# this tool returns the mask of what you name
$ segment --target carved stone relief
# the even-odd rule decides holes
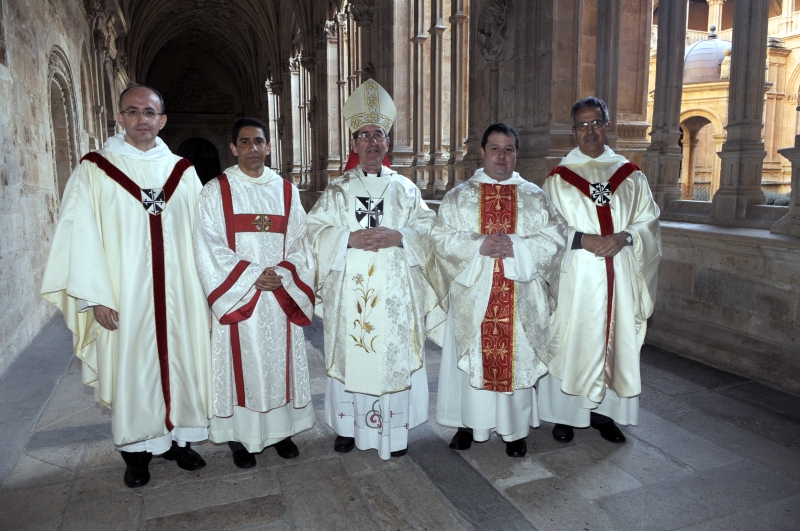
[[[481,11],[477,23],[477,31],[478,45],[485,60],[489,63],[493,63],[499,59],[505,47],[509,34],[511,10],[512,12],[511,0],[488,0]]]

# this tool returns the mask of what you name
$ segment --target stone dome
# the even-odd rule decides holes
[[[696,42],[686,48],[685,53],[685,59],[683,77],[683,84],[711,82],[715,82],[720,80],[720,66],[724,58],[724,51],[728,48],[732,48],[732,42],[713,38],[708,39]]]

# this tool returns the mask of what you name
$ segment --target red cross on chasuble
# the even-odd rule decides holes
[[[516,283],[504,277],[504,269],[502,259],[494,259],[491,291],[485,315],[481,325],[481,337],[484,381],[484,389],[499,392],[513,392],[514,377],[513,368],[515,349],[514,337],[516,306]],[[481,184],[479,206],[479,233],[484,234],[494,234],[502,231],[507,234],[515,234],[517,222],[517,191],[515,185]]]

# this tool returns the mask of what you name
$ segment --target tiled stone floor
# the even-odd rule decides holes
[[[91,390],[80,385],[80,365],[71,355],[71,337],[58,315],[0,380],[0,530],[44,529],[241,530],[528,530],[800,530],[800,399],[755,383],[646,346],[642,354],[643,391],[639,426],[624,429],[629,441],[623,445],[607,444],[593,429],[577,430],[572,444],[555,443],[548,423],[530,433],[526,458],[506,458],[503,443],[496,438],[460,453],[446,448],[453,431],[433,421],[440,351],[430,347],[427,367],[431,384],[431,422],[412,431],[408,455],[384,462],[372,451],[338,454],[332,451],[333,433],[320,421],[324,375],[320,322],[307,329],[312,385],[318,416],[318,425],[294,438],[302,453],[297,460],[283,461],[269,447],[258,458],[258,467],[245,472],[233,466],[227,447],[205,443],[197,447],[208,463],[203,470],[188,473],[157,457],[151,464],[152,481],[144,488],[131,490],[122,485],[123,462],[111,445],[109,412],[95,405]]]

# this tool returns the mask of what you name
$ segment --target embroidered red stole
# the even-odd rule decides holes
[[[602,236],[608,236],[614,233],[613,219],[610,204],[611,198],[620,185],[635,171],[641,171],[633,162],[627,162],[617,169],[611,178],[605,183],[598,183],[593,185],[576,173],[563,166],[558,166],[551,171],[548,177],[557,174],[568,183],[575,187],[588,198],[595,203]],[[605,257],[607,285],[606,334],[605,357],[605,383],[610,386],[613,372],[613,358],[610,354],[608,347],[610,336],[612,318],[614,287],[614,277],[613,257]]]
[[[514,336],[516,307],[516,284],[504,276],[503,260],[494,259],[492,285],[488,305],[481,326],[481,337],[484,381],[484,389],[499,392],[513,392],[514,377],[513,368],[515,348]],[[494,234],[502,231],[507,234],[515,233],[517,222],[517,187],[512,185],[480,184],[479,213],[479,233],[484,234]]]
[[[283,179],[284,216],[269,214],[234,214],[230,185],[227,175],[223,174],[217,178],[220,185],[228,245],[231,250],[236,251],[235,234],[243,232],[266,232],[284,234],[283,252],[284,260],[277,265],[290,271],[297,286],[314,302],[313,290],[300,279],[293,264],[285,260],[286,252],[286,233],[291,206],[292,189],[289,181]],[[245,407],[245,393],[238,323],[251,317],[262,292],[259,289],[247,304],[221,318],[219,322],[230,326],[233,369],[238,406]],[[290,401],[290,396],[291,322],[300,326],[310,325],[310,320],[282,286],[272,292],[286,316],[286,346],[286,403]],[[250,264],[242,259],[234,268],[222,284],[209,294],[208,301],[210,306],[233,286]]]
[[[175,191],[184,173],[193,164],[185,158],[177,162],[163,187],[163,203],[155,215],[147,210],[148,206],[144,200],[144,190],[140,188],[126,175],[98,152],[91,152],[82,157],[81,162],[85,160],[93,163],[109,177],[127,191],[138,201],[142,203],[149,220],[152,259],[151,259],[157,352],[159,360],[162,393],[166,408],[165,425],[168,431],[172,431],[174,426],[170,419],[171,407],[171,399],[169,379],[169,361],[165,261],[163,229],[160,213],[164,210]]]

